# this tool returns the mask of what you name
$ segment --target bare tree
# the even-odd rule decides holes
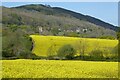
[[[88,47],[88,41],[83,38],[84,39],[81,39],[77,41],[76,40],[75,47],[77,50],[79,54],[80,55],[84,56],[86,53],[86,51]]]
[[[49,48],[48,49],[47,56],[49,57],[53,56],[57,54],[56,49],[56,45],[54,41],[52,40],[51,39],[51,44]]]

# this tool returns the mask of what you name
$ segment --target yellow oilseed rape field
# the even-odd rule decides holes
[[[64,60],[66,61],[58,60],[31,60],[20,59],[16,60],[2,60],[2,78],[118,78],[118,62],[101,62],[85,61],[74,61]]]
[[[63,46],[63,45],[70,44],[74,47],[76,48],[77,46],[79,47],[80,45],[84,45],[82,46],[86,47],[86,51],[85,52],[89,54],[92,50],[98,50],[98,49],[102,51],[106,54],[109,53],[113,53],[117,54],[116,50],[117,51],[118,51],[117,48],[118,44],[118,40],[114,40],[102,39],[86,38],[81,38],[71,37],[55,36],[46,36],[34,35],[30,35],[30,36],[33,40],[34,43],[33,50],[32,52],[36,54],[38,56],[47,56],[52,50],[52,54],[53,52],[55,56],[56,55],[59,48]],[[77,52],[79,52],[78,49]]]

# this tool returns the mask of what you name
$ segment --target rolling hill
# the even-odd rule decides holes
[[[72,11],[57,7],[52,7],[49,5],[36,4],[32,4],[30,5],[26,5],[15,7],[10,8],[4,7],[2,5],[2,9],[3,15],[2,14],[3,20],[2,19],[3,26],[12,25],[22,26],[21,25],[27,26],[27,33],[32,34],[40,34],[38,33],[45,35],[65,36],[82,37],[96,37],[107,36],[111,36],[116,37],[116,33],[117,27],[108,23],[105,22],[93,17],[86,15],[80,14],[82,13],[77,13]],[[42,33],[40,33],[39,28],[42,27]]]
[[[74,17],[78,19],[90,22],[97,25],[101,26],[105,28],[110,28],[108,29],[116,30],[116,26],[110,24],[102,21],[96,18],[92,17],[88,15],[85,15],[75,12],[61,8],[57,7],[50,7],[50,5],[43,5],[39,4],[41,5],[31,5],[16,7],[17,8],[21,8],[29,10],[33,10],[41,12],[48,15],[58,15],[62,16],[66,15]]]

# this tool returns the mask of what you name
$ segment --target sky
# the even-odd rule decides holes
[[[60,7],[70,10],[80,13],[85,14],[83,15],[88,15],[96,18],[101,19],[101,20],[114,25],[117,26],[118,26],[118,2],[2,2],[2,6],[9,7],[13,7],[29,4],[46,4],[51,6],[52,7]]]

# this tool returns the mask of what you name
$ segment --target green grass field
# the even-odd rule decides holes
[[[34,35],[29,36],[32,38],[34,43],[34,47],[32,52],[39,56],[46,56],[51,53],[50,52],[50,51],[54,51],[52,52],[56,55],[59,48],[66,44],[70,44],[74,47],[76,47],[76,45],[78,46],[82,44],[83,46],[83,43],[86,47],[86,53],[88,53],[88,54],[93,50],[98,49],[104,52],[106,52],[106,54],[109,53],[118,53],[115,51],[119,51],[115,48],[118,46],[118,40],[112,40],[102,39],[86,38],[82,38],[70,37],[54,36],[46,36]],[[79,42],[82,41],[82,43]]]
[[[118,78],[118,62],[100,62],[84,61],[70,61],[64,60],[66,61],[56,60],[58,61],[54,60],[27,60],[21,59],[19,60],[2,60],[2,67],[3,65],[2,70],[3,70],[2,75],[3,78]]]

